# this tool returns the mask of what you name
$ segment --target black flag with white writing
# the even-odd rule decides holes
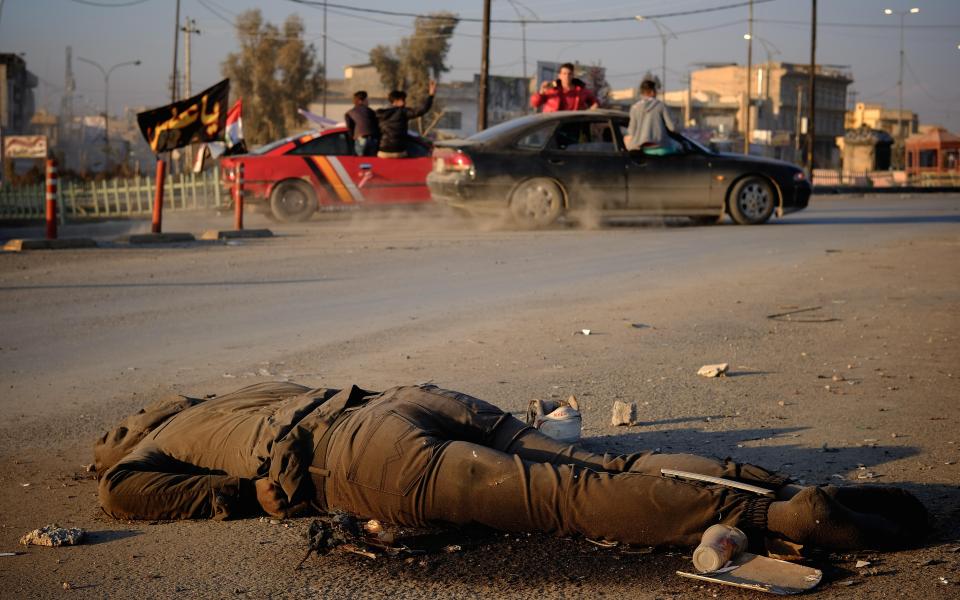
[[[193,97],[137,114],[137,120],[141,131],[147,142],[155,153],[168,151],[194,143],[215,141],[222,138],[228,113],[227,106],[229,91],[229,79],[225,79]]]

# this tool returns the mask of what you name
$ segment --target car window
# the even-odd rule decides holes
[[[552,138],[550,148],[567,152],[592,153],[611,153],[617,150],[613,132],[608,122],[604,121],[596,121],[592,122],[574,122],[564,123],[557,127]]]
[[[522,149],[542,150],[550,138],[552,129],[552,125],[548,125],[537,129],[529,133],[522,137],[515,143],[515,147]]]
[[[348,143],[347,135],[345,132],[341,132],[322,136],[293,149],[287,154],[294,155],[330,155],[334,156],[351,155],[355,153]]]
[[[670,154],[670,156],[675,156],[681,154],[689,154],[693,152],[695,147],[700,148],[705,152],[710,153],[707,149],[695,144],[681,135],[671,134],[671,136],[677,143],[677,151]],[[628,125],[621,124],[619,127],[621,137],[625,137],[628,132]]]

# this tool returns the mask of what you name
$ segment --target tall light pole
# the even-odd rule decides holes
[[[748,33],[743,36],[747,43],[746,95],[744,126],[744,155],[750,155],[750,149],[751,111],[752,106],[751,99],[752,61],[753,23],[753,1],[751,0],[749,6]]]
[[[667,43],[670,38],[677,39],[676,34],[671,29],[656,18],[651,18],[639,15],[634,18],[639,22],[647,21],[653,23],[656,28],[661,39],[662,47],[661,82],[661,91],[666,93],[666,55]]]
[[[898,87],[898,136],[903,147],[901,159],[905,168],[905,149],[903,131],[903,81],[905,58],[904,35],[904,19],[909,14],[917,14],[921,11],[917,7],[913,7],[908,10],[902,11],[895,11],[891,9],[884,9],[884,14],[889,16],[895,15],[899,16],[899,35],[900,41]]]
[[[109,159],[109,117],[108,113],[109,109],[109,82],[110,74],[116,69],[123,66],[140,66],[141,60],[128,61],[116,64],[112,66],[108,69],[104,69],[100,64],[95,61],[78,56],[77,60],[91,65],[100,70],[104,77],[104,125],[105,129],[104,134],[105,160]]]

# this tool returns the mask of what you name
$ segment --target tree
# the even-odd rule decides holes
[[[444,64],[450,45],[450,39],[458,23],[457,17],[450,12],[439,12],[415,18],[414,33],[410,36],[403,38],[399,44],[392,48],[384,45],[379,45],[370,51],[370,61],[378,72],[383,86],[389,90],[401,89],[407,92],[409,104],[417,106],[426,99],[428,83],[432,79],[436,80],[450,69]],[[440,109],[436,105],[432,112],[436,112]]]
[[[256,9],[243,12],[237,17],[235,26],[240,47],[238,52],[229,54],[222,64],[222,73],[231,80],[231,94],[244,100],[244,136],[253,146],[286,136],[298,123],[297,109],[305,106],[323,90],[322,65],[317,61],[315,46],[303,40],[304,24],[298,15],[290,15],[283,24],[282,29],[264,20],[260,11]]]

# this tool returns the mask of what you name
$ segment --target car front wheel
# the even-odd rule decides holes
[[[516,188],[511,196],[510,207],[511,214],[518,224],[528,227],[544,227],[550,225],[559,217],[563,210],[563,193],[560,187],[555,181],[544,178],[535,178],[523,182]]]
[[[767,221],[773,213],[775,205],[775,193],[769,181],[760,177],[752,176],[743,179],[735,185],[729,199],[729,211],[733,219],[739,224],[748,225],[761,224]]]
[[[295,222],[304,221],[310,218],[317,208],[317,202],[312,189],[305,183],[301,181],[282,181],[272,192],[270,200],[270,207],[272,216],[282,222]]]

